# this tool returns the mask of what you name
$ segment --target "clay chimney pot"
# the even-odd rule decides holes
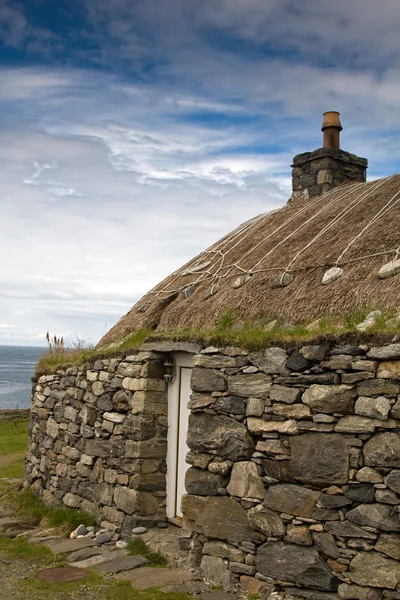
[[[323,131],[323,147],[327,148],[340,149],[340,131],[343,129],[340,120],[340,113],[336,111],[331,111],[323,113],[323,121],[321,130]]]
[[[336,111],[329,111],[324,113],[323,114],[323,118],[324,118],[321,130],[324,131],[325,128],[331,127],[335,127],[339,129],[340,132],[343,128],[340,121],[340,113]]]

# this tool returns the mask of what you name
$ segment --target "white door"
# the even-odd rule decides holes
[[[167,518],[181,518],[181,499],[185,492],[185,473],[189,466],[184,460],[189,449],[186,442],[190,410],[187,406],[191,395],[190,383],[193,361],[192,355],[185,353],[177,353],[173,355],[175,363],[175,378],[173,383],[169,384],[168,395],[168,440],[167,463]]]

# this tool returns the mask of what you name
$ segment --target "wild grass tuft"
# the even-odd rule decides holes
[[[146,329],[141,329],[134,332],[126,337],[117,347],[118,348],[113,348],[113,352],[117,349],[121,351],[129,349],[133,349],[141,345],[154,331],[150,328],[144,328]]]
[[[137,537],[135,537],[128,541],[127,551],[128,549],[129,554],[142,556],[148,560],[148,567],[168,567],[167,563],[164,557],[157,553],[151,551],[143,540]]]
[[[41,357],[36,367],[35,374],[38,377],[44,374],[53,372],[60,366],[80,365],[84,363],[111,356],[136,348],[142,344],[154,331],[150,328],[145,328],[136,331],[125,338],[118,344],[113,344],[105,348],[95,348],[79,340],[78,342],[71,347],[66,347],[62,338],[57,338],[48,340],[49,346],[48,352]]]
[[[79,524],[83,523],[87,526],[94,525],[95,521],[94,517],[84,511],[74,509],[62,506],[53,506],[55,507],[46,506],[34,493],[30,488],[27,488],[13,495],[13,499],[16,507],[16,512],[20,514],[29,522],[33,524],[37,524],[43,521],[50,527],[60,527],[67,530],[75,529]]]

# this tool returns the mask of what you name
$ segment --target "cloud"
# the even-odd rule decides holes
[[[47,330],[70,339],[81,338],[95,341],[152,286],[238,224],[255,215],[283,205],[291,192],[290,163],[294,154],[320,147],[322,111],[336,108],[343,114],[343,148],[370,159],[370,178],[400,170],[398,97],[400,92],[398,63],[400,7],[397,0],[387,0],[379,5],[369,0],[322,2],[315,0],[194,0],[189,3],[182,0],[87,0],[74,6],[75,28],[63,27],[61,18],[48,30],[26,3],[5,1],[1,9],[3,44],[26,55],[17,66],[1,66],[0,109],[5,118],[0,130],[0,256],[0,309],[5,327],[0,327],[0,343],[38,342]]]

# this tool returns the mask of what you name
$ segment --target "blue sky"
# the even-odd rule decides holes
[[[140,297],[167,274],[246,219],[284,204],[290,194],[290,166],[293,155],[320,147],[322,114],[325,110],[340,110],[343,125],[342,148],[369,158],[369,180],[400,171],[400,4],[398,0],[193,0],[24,0],[0,0],[0,344],[43,344],[45,332],[94,343]]]

